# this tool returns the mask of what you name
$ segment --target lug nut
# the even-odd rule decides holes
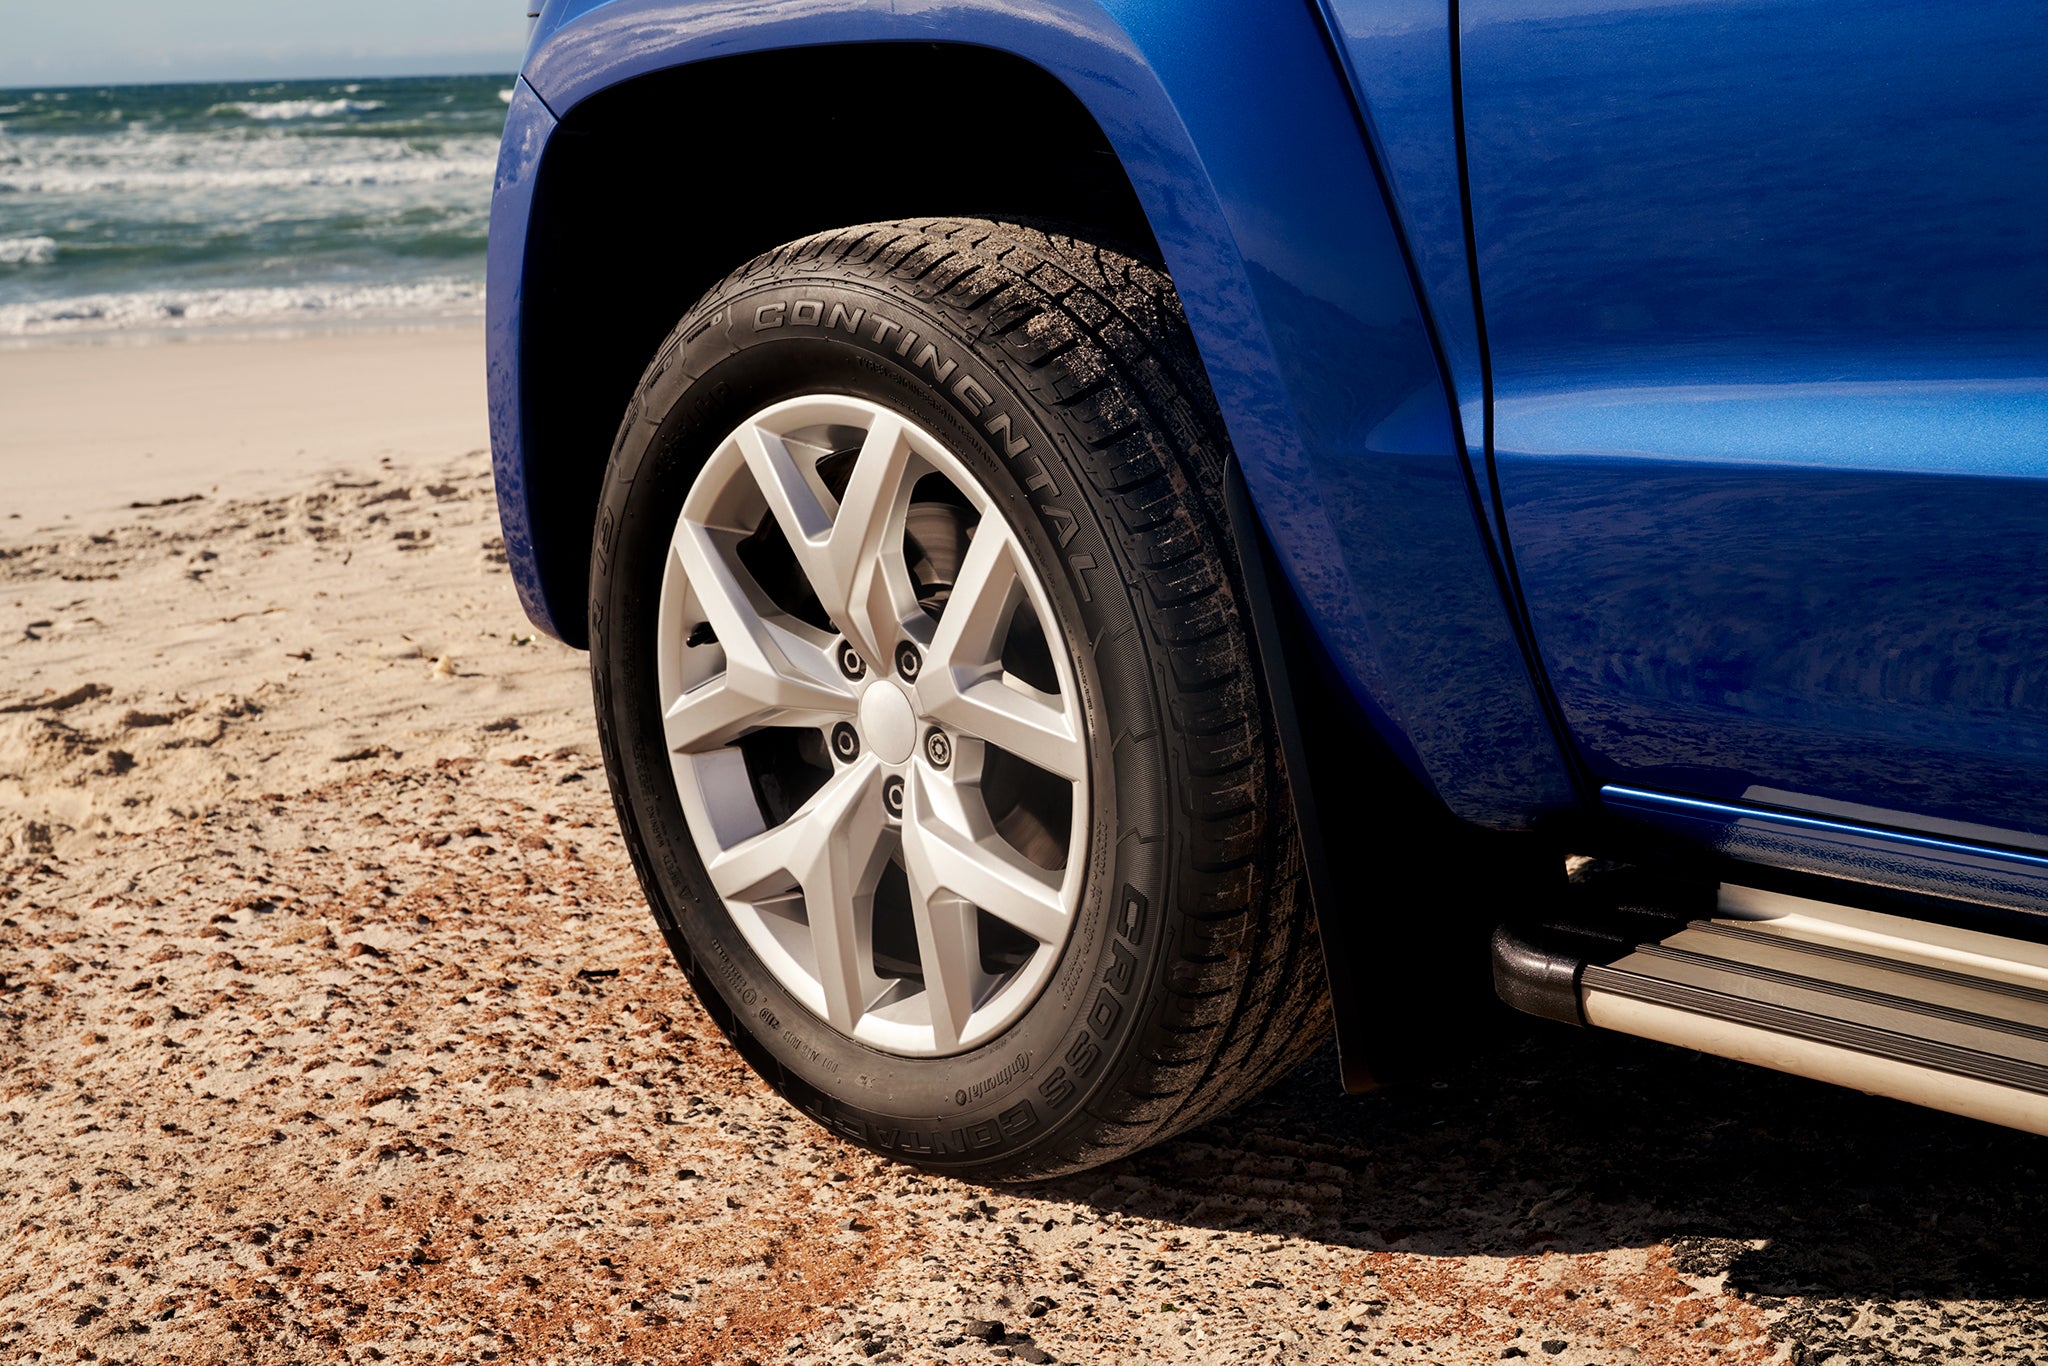
[[[843,674],[850,680],[856,680],[864,675],[865,665],[860,656],[850,642],[842,641],[837,648],[836,657]]]
[[[898,647],[895,654],[896,667],[901,677],[907,681],[913,681],[917,678],[921,668],[921,656],[917,648],[912,642],[904,641]]]
[[[943,769],[949,765],[951,757],[951,745],[949,737],[941,730],[934,729],[928,732],[925,742],[925,751],[927,759],[934,768]]]
[[[858,756],[860,749],[859,737],[853,726],[845,721],[835,724],[831,734],[831,745],[834,753],[841,761],[849,762]]]
[[[882,795],[884,806],[889,815],[901,818],[904,806],[904,780],[899,776],[892,775],[885,780]]]

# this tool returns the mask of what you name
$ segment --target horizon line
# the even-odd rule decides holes
[[[372,74],[348,74],[301,76],[214,77],[158,80],[110,80],[34,85],[16,85],[0,84],[0,93],[48,92],[188,85],[272,84],[358,81],[425,80],[463,77],[517,79],[522,72],[515,66],[507,70],[457,70]]]

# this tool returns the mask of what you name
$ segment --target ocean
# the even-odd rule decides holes
[[[0,341],[244,324],[256,328],[479,315],[490,191],[497,144],[511,93],[510,76],[440,77],[0,90]]]

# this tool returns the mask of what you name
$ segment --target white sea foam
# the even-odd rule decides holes
[[[498,98],[504,103],[508,105],[512,102],[515,93],[514,89],[509,88],[498,91]]]
[[[114,170],[59,170],[0,173],[0,190],[27,193],[75,194],[109,192],[210,190],[219,189],[406,185],[465,179],[490,179],[495,169],[494,159],[479,158],[341,163],[327,166],[235,169],[207,168],[173,171]]]
[[[213,106],[209,113],[238,112],[251,119],[268,121],[331,117],[342,114],[367,113],[386,107],[382,101],[361,101],[349,99],[319,100],[300,99],[263,102],[255,101],[236,101]]]
[[[477,280],[448,277],[394,285],[319,285],[188,290],[164,290],[92,295],[0,306],[0,337],[31,337],[133,329],[242,324],[260,325],[361,319],[474,315],[482,307],[483,287]]]
[[[54,239],[46,236],[24,236],[18,237],[0,238],[0,266],[45,265],[55,260],[57,253],[57,245]]]
[[[14,145],[0,161],[0,194],[74,194],[208,191],[226,189],[428,184],[448,180],[487,179],[494,173],[497,147],[494,138],[469,134],[422,145],[409,141],[353,138],[311,139],[274,133],[204,138],[131,129],[114,134],[41,135]]]

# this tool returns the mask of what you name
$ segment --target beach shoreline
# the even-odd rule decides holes
[[[171,333],[114,332],[70,336],[0,350],[0,476],[8,486],[0,502],[0,525],[17,532],[194,495],[260,493],[320,471],[368,461],[406,465],[488,447],[482,319],[468,317],[361,322],[310,328],[195,327]]]
[[[114,326],[0,335],[0,354],[53,349],[117,350],[188,344],[209,345],[225,342],[287,342],[345,335],[403,335],[416,333],[474,330],[482,327],[485,315],[480,306],[443,311],[407,310],[324,313],[310,308],[298,314],[196,321],[170,320],[152,326]]]

